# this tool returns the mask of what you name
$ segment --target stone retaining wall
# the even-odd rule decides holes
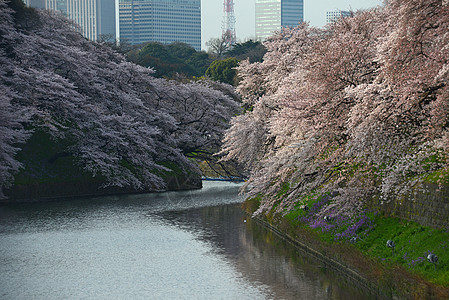
[[[387,202],[380,199],[375,199],[368,204],[369,208],[377,210],[390,216],[393,216],[417,222],[425,226],[444,229],[449,229],[449,186],[440,187],[434,184],[425,184],[423,190],[417,193],[412,192],[406,197],[394,199],[389,199]]]
[[[254,220],[274,233],[307,255],[316,259],[328,268],[333,270],[345,278],[359,287],[370,292],[375,298],[380,300],[387,299],[400,299],[395,296],[397,295],[392,295],[390,290],[388,294],[379,288],[376,284],[367,279],[366,277],[342,262],[322,253],[318,250],[303,242],[297,237],[293,237],[274,226],[262,218],[253,217]]]
[[[253,219],[296,247],[299,251],[311,256],[320,261],[325,267],[333,270],[340,275],[356,286],[370,292],[374,299],[384,299],[449,299],[449,292],[445,287],[441,287],[437,285],[432,285],[424,281],[418,276],[412,274],[399,267],[385,265],[363,255],[357,249],[346,244],[336,243],[328,244],[322,241],[315,235],[310,236],[310,232],[296,228],[290,228],[291,224],[278,219],[272,223],[262,217],[253,217]],[[284,224],[288,224],[286,228]]]
[[[15,185],[9,189],[5,189],[5,194],[9,199],[0,200],[2,202],[27,202],[66,198],[109,195],[118,194],[143,193],[154,192],[154,190],[147,189],[145,190],[137,190],[129,187],[125,188],[112,186],[103,188],[101,186],[103,182],[92,180],[85,180],[81,181],[31,184],[25,185]],[[166,177],[167,191],[188,190],[202,188],[201,176],[171,176],[167,178]]]

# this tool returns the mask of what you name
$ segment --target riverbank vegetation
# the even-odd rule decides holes
[[[342,215],[327,219],[317,217],[316,213],[331,200],[323,197],[316,202],[309,204],[311,209],[298,208],[289,212],[285,218],[292,227],[304,226],[313,232],[317,233],[320,239],[329,244],[346,244],[356,248],[366,255],[391,266],[400,265],[407,270],[420,275],[436,284],[449,286],[449,254],[447,250],[449,246],[449,231],[445,229],[438,229],[424,226],[413,221],[389,217],[377,212],[363,211],[352,218]],[[438,256],[438,261],[433,263],[428,260],[429,254],[434,254]],[[390,240],[394,242],[394,247],[389,247],[386,242]]]
[[[300,244],[300,248],[310,249],[319,253],[327,264],[334,264],[332,268],[344,273],[349,268],[351,276],[354,271],[360,278],[355,278],[356,283],[361,278],[362,284],[365,288],[369,287],[373,292],[393,298],[406,299],[447,299],[449,295],[448,261],[449,231],[427,227],[412,221],[389,217],[379,214],[370,214],[359,219],[358,225],[340,220],[330,220],[326,222],[317,219],[313,227],[304,222],[304,218],[314,218],[313,211],[305,213],[302,209],[283,217],[271,214],[256,217],[272,225],[291,241]],[[250,214],[257,210],[260,199],[254,198],[246,201],[245,208]],[[352,240],[348,240],[343,237],[356,228],[357,236]],[[431,263],[427,258],[429,254],[439,254],[437,263]],[[394,250],[386,245],[388,240],[394,241],[395,245]]]
[[[391,202],[404,207],[431,188],[437,193],[448,189],[449,167],[449,8],[447,2],[436,0],[393,0],[378,8],[357,12],[321,29],[304,24],[292,29],[284,29],[265,43],[268,51],[262,62],[241,62],[238,68],[240,79],[237,89],[243,97],[245,112],[232,120],[232,126],[226,133],[222,152],[229,159],[235,159],[247,167],[251,175],[245,186],[248,199],[257,199],[257,208],[251,213],[279,225],[288,220],[290,229],[306,228],[331,245],[339,244],[357,248],[375,261],[403,268],[438,285],[449,286],[447,271],[449,267],[446,247],[449,240],[447,223],[448,207],[443,204],[442,215],[429,217],[428,227],[410,221],[414,216],[429,210],[433,203],[418,208],[402,219],[391,218],[386,208]],[[426,260],[432,252],[440,257],[435,266]],[[440,218],[444,225],[432,230],[433,218]],[[395,254],[385,245],[388,239],[396,242]],[[441,193],[441,197],[448,205],[447,193]]]
[[[137,190],[165,190],[167,184],[163,177],[166,172],[180,173],[197,179],[199,188],[201,182],[200,173],[196,165],[187,156],[193,152],[214,153],[219,149],[223,131],[229,126],[227,121],[241,110],[232,86],[204,80],[192,81],[184,83],[155,78],[152,70],[127,61],[123,56],[105,45],[89,41],[73,29],[75,25],[57,13],[26,8],[21,0],[4,1],[0,3],[0,61],[2,66],[0,73],[0,191],[14,183],[65,180],[57,169],[61,166],[67,170],[82,170],[95,180],[100,178],[103,186],[114,186],[131,188]],[[74,164],[73,168],[67,168],[66,164]],[[14,177],[20,169],[20,174]]]

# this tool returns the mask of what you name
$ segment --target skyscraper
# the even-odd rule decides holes
[[[24,0],[25,4],[30,7],[54,10],[61,11],[70,19],[80,26],[81,33],[87,38],[95,41],[102,35],[107,35],[113,39],[117,39],[116,20],[116,0]]]
[[[283,27],[295,27],[299,25],[299,23],[303,21],[303,6],[304,8],[303,0],[256,0],[255,24],[256,38],[260,40],[264,40],[271,36],[275,31],[279,31]]]
[[[201,50],[201,0],[119,0],[120,38],[126,40],[132,44],[138,44],[150,41],[157,41],[166,44],[174,42],[182,42],[190,45],[197,50]]]
[[[330,11],[326,12],[326,22],[327,24],[332,23],[338,21],[338,19],[345,17],[351,16],[351,12],[349,11],[343,11],[339,10],[337,11]]]

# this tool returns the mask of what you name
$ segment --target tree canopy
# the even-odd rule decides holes
[[[127,54],[128,60],[145,67],[150,67],[155,69],[155,77],[174,78],[178,75],[189,77],[198,77],[203,76],[205,71],[211,63],[211,60],[205,52],[198,52],[193,48],[191,46],[184,43],[176,42],[166,45],[156,42],[149,42],[142,47],[131,50]]]
[[[222,153],[241,162],[252,172],[246,186],[249,196],[263,195],[258,213],[271,211],[281,213],[304,204],[305,196],[316,198],[323,195],[332,195],[332,200],[318,213],[322,215],[337,214],[350,215],[362,209],[366,200],[376,198],[386,201],[392,197],[402,197],[413,191],[418,191],[423,182],[429,181],[440,184],[448,181],[449,165],[449,17],[449,5],[439,0],[391,0],[383,7],[356,13],[322,29],[314,28],[305,24],[293,29],[284,29],[264,43],[268,51],[261,62],[242,61],[237,70],[242,79],[237,89],[241,93],[247,112],[233,119],[231,128],[227,131]],[[281,194],[282,187],[290,187]]]
[[[238,60],[232,57],[222,60],[215,60],[206,71],[206,75],[210,77],[213,80],[225,83],[232,84],[236,83],[236,68],[238,65]]]
[[[242,43],[237,43],[229,50],[225,54],[226,57],[233,57],[239,60],[239,61],[249,59],[250,63],[261,62],[266,52],[266,48],[262,43],[258,41],[249,40]]]
[[[43,131],[49,134],[55,142],[64,141],[65,151],[74,157],[79,166],[93,175],[105,178],[106,185],[163,190],[166,186],[158,172],[166,170],[165,163],[173,163],[186,172],[197,174],[199,169],[185,156],[193,149],[206,149],[213,152],[219,147],[223,131],[228,127],[227,120],[239,111],[239,104],[231,97],[233,90],[230,86],[206,81],[191,82],[186,84],[154,78],[152,70],[126,61],[124,57],[103,44],[88,41],[75,31],[69,21],[56,13],[48,11],[36,11],[26,8],[20,0],[9,2],[0,0],[0,91],[0,191],[11,183],[14,175],[23,164],[15,159],[23,144],[34,132]]]
[[[234,45],[228,45],[224,51],[218,55],[213,50],[209,53],[202,51],[197,51],[190,46],[184,43],[176,42],[166,45],[156,42],[150,42],[136,47],[126,53],[128,60],[145,67],[154,69],[155,73],[154,76],[159,78],[180,79],[199,77],[207,75],[214,80],[217,80],[231,84],[236,84],[237,80],[230,77],[235,77],[235,71],[231,68],[235,67],[233,58],[239,61],[248,59],[251,62],[261,62],[266,51],[266,49],[261,42],[250,40],[243,43],[237,43]],[[101,42],[117,50],[125,49],[127,47],[126,42],[123,47],[114,45],[106,41]],[[210,69],[208,75],[206,72],[214,61],[213,69],[221,68],[219,71]]]

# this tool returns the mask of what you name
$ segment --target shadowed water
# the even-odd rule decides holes
[[[243,199],[238,194],[239,186],[231,183],[217,182],[205,182],[202,190],[184,192],[106,197],[42,203],[6,205],[0,207],[0,299],[370,299],[369,295],[357,289],[313,260],[305,256],[245,216],[239,205]]]

